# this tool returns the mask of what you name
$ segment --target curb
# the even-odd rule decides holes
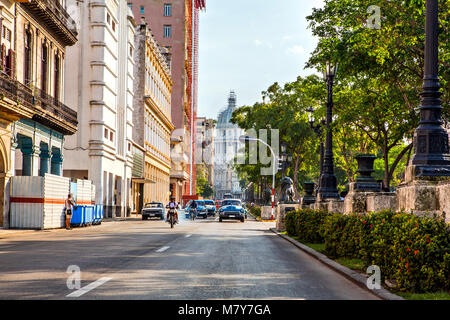
[[[274,228],[270,228],[270,230],[282,238],[288,241],[300,249],[304,251],[324,264],[342,275],[356,284],[360,287],[371,293],[384,300],[406,300],[398,295],[392,293],[386,289],[382,287],[380,289],[372,290],[367,287],[367,278],[363,275],[344,266],[334,261],[323,254],[318,252],[307,246],[285,235],[280,233]]]

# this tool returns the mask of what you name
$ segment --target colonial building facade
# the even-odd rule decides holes
[[[146,22],[143,18],[141,24],[137,26],[135,37],[135,53],[134,86],[133,121],[134,125],[133,134],[133,141],[145,150],[144,163],[144,179],[134,179],[132,193],[136,194],[138,189],[143,199],[139,199],[137,203],[144,203],[152,201],[168,203],[170,194],[170,173],[171,169],[170,148],[170,139],[174,126],[171,119],[171,107],[172,85],[170,63],[170,52],[166,49],[159,46],[153,38]],[[135,209],[139,211],[140,205]]]
[[[129,5],[132,9],[135,17],[145,17],[152,31],[155,40],[162,46],[170,50],[172,57],[171,75],[173,83],[171,116],[176,129],[172,132],[171,141],[171,155],[172,167],[170,176],[171,190],[172,194],[180,201],[183,196],[188,196],[195,193],[196,188],[195,183],[196,178],[195,157],[195,145],[197,101],[198,23],[199,12],[204,6],[204,1],[184,0],[129,0]]]
[[[74,0],[67,0],[76,19],[79,29],[84,31],[80,34],[78,44],[67,51],[67,63],[66,68],[70,70],[66,75],[65,88],[66,98],[72,105],[77,106],[79,129],[77,134],[67,139],[66,146],[66,161],[64,165],[64,177],[91,179],[96,189],[96,204],[103,204],[105,217],[123,216],[131,211],[131,185],[133,158],[132,149],[133,144],[132,135],[134,64],[133,60],[135,24],[133,16],[125,0],[87,0],[82,2]]]
[[[64,142],[65,136],[74,134],[77,129],[77,113],[64,104],[64,62],[66,58],[66,47],[74,45],[77,41],[76,25],[66,10],[66,3],[62,1],[31,0],[27,2],[18,2],[0,1],[0,46],[1,50],[0,61],[0,152],[1,156],[0,167],[0,225],[8,227],[9,193],[9,178],[13,175],[42,176],[49,172],[61,176],[64,156]]]
[[[215,133],[215,158],[214,173],[216,197],[222,199],[225,193],[231,193],[236,198],[241,198],[242,192],[239,181],[239,179],[232,166],[235,157],[243,146],[243,143],[239,141],[239,137],[244,134],[244,131],[230,121],[233,112],[236,108],[236,94],[231,90],[228,100],[228,106],[219,113]]]

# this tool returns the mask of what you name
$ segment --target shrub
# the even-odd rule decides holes
[[[286,228],[289,235],[297,235],[301,241],[316,243],[322,241],[325,247],[325,253],[332,258],[357,258],[363,260],[367,266],[376,265],[380,267],[382,278],[386,278],[396,280],[400,290],[414,292],[431,292],[450,288],[450,227],[441,219],[437,217],[420,217],[412,214],[384,211],[365,215],[353,214],[348,215],[334,214],[328,214],[324,212],[307,209],[287,214],[286,219]]]
[[[297,229],[297,227],[299,219],[299,211],[290,211],[286,213],[285,220],[286,231],[289,236],[293,237],[298,236]]]
[[[252,215],[257,217],[261,217],[261,207],[254,205],[256,206],[251,207],[249,210]]]
[[[323,234],[322,227],[325,220],[329,215],[326,211],[307,209],[302,209],[297,211],[298,217],[295,225],[299,239],[308,243],[323,243]]]

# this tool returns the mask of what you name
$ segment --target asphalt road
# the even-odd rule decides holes
[[[68,230],[41,231],[0,239],[0,299],[181,299],[205,300],[212,299],[378,299],[373,295],[362,289],[273,233],[269,229],[275,223],[262,223],[250,219],[243,223],[236,221],[219,222],[212,218],[190,222],[184,218],[173,230],[163,221],[133,219],[125,221],[104,223],[98,226]],[[67,268],[72,265],[80,268],[81,290],[67,288],[68,277],[70,285],[74,275],[67,273]]]

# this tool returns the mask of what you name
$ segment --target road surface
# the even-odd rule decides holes
[[[206,220],[189,221],[183,218],[173,230],[163,221],[132,219],[125,221],[104,222],[101,226],[33,232],[0,239],[0,299],[87,299],[91,300],[112,299],[191,299],[195,300],[216,299],[377,299],[377,297],[359,287],[281,238],[269,230],[275,224],[258,222],[250,218],[244,223],[237,221],[226,221],[221,223],[211,217]],[[80,268],[81,289],[67,287],[76,284],[76,275],[66,272],[70,265],[73,270]]]

